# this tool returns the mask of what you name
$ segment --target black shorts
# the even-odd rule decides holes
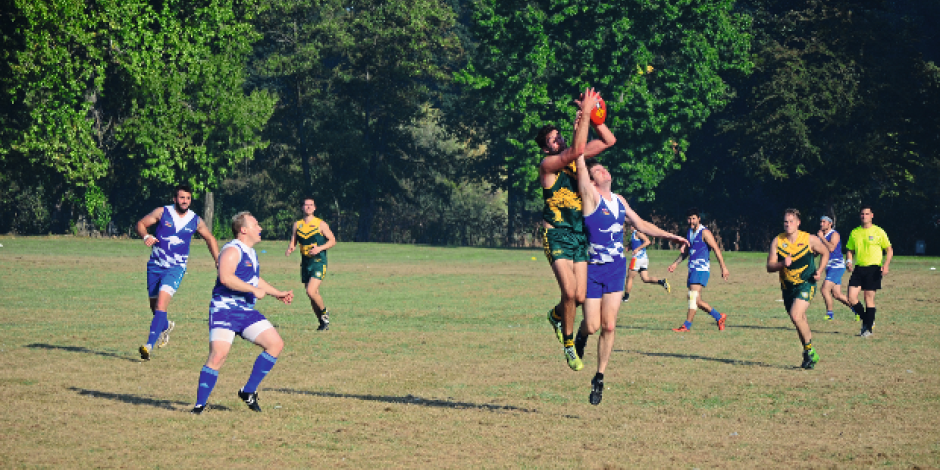
[[[873,291],[880,290],[881,288],[882,275],[881,266],[877,265],[873,265],[869,266],[857,266],[853,271],[849,281],[849,287],[861,287],[862,290],[867,291]]]

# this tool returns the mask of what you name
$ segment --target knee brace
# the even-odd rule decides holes
[[[689,304],[689,309],[694,311],[697,307],[697,302],[698,292],[691,290],[690,290],[688,294]]]

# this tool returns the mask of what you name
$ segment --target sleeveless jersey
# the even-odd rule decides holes
[[[199,218],[192,210],[188,210],[184,215],[180,216],[176,211],[174,205],[169,205],[164,207],[163,215],[157,225],[154,235],[158,242],[153,245],[150,259],[148,263],[154,265],[165,268],[180,266],[186,268],[192,237],[199,223]]]
[[[709,230],[705,226],[700,224],[698,228],[694,231],[690,228],[688,231],[687,238],[690,242],[688,268],[690,270],[708,272],[710,271],[710,248],[704,240],[704,232]]]
[[[789,289],[809,281],[816,270],[814,256],[810,244],[810,233],[798,231],[796,242],[790,242],[786,233],[781,233],[777,238],[777,262],[783,262],[787,256],[791,256],[792,261],[790,266],[783,269],[778,273],[782,289]]]
[[[300,248],[302,256],[306,258],[314,257],[310,251],[313,247],[325,244],[329,241],[326,236],[322,233],[320,228],[322,219],[314,217],[312,221],[308,224],[302,219],[295,223],[297,242]],[[327,261],[327,251],[322,251],[318,254],[323,263]]]
[[[631,234],[630,245],[631,251],[643,245],[644,241],[637,236],[638,230],[633,230]],[[645,247],[637,253],[633,255],[634,259],[642,260],[649,259]]]
[[[254,294],[233,290],[224,285],[217,276],[210,306],[210,313],[226,310],[242,310],[246,311],[253,310],[256,299]],[[225,251],[232,249],[239,251],[240,258],[234,274],[241,280],[255,287],[259,285],[260,269],[255,250],[248,247],[240,241],[236,239],[223,246],[220,252],[220,259]]]
[[[829,260],[826,268],[845,268],[845,266],[842,249],[842,242],[840,237],[839,243],[837,243],[835,248],[830,254]],[[838,232],[832,229],[825,235],[827,241],[831,242],[832,236]]]
[[[556,180],[550,188],[542,188],[544,203],[542,216],[544,220],[556,228],[565,228],[580,233],[584,231],[583,227],[582,202],[578,190],[575,161],[556,174]]]
[[[598,192],[599,204],[593,213],[584,217],[584,223],[587,232],[589,261],[590,264],[602,264],[625,261],[623,239],[623,226],[625,219],[625,208],[619,197],[613,195],[612,201],[606,201]]]

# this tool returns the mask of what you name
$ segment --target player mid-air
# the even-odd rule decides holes
[[[575,348],[579,357],[583,357],[588,337],[600,329],[597,352],[597,372],[592,380],[589,401],[594,406],[601,402],[604,385],[604,375],[613,348],[618,314],[627,272],[626,259],[624,252],[624,225],[625,220],[647,235],[667,238],[685,246],[689,244],[684,238],[671,234],[640,218],[621,195],[611,192],[612,178],[608,170],[596,160],[585,162],[585,158],[577,158],[577,174],[588,241],[590,258],[588,267],[586,297],[583,308],[583,318],[575,342]]]
[[[771,243],[766,265],[767,273],[778,272],[784,305],[796,329],[803,348],[803,361],[800,367],[811,370],[820,359],[812,344],[812,333],[806,317],[806,312],[815,293],[816,282],[821,279],[828,262],[830,250],[822,243],[818,237],[799,230],[801,221],[799,211],[795,209],[787,209],[784,214],[784,232],[775,237]],[[814,253],[821,255],[818,269],[815,263]]]
[[[317,205],[312,198],[305,198],[302,207],[304,218],[296,222],[293,226],[291,240],[284,256],[290,256],[299,243],[301,250],[301,278],[313,309],[318,318],[319,324],[318,331],[329,330],[330,320],[329,312],[320,293],[319,288],[327,273],[327,250],[336,245],[336,240],[327,223],[313,215]]]
[[[541,231],[544,251],[561,291],[560,303],[548,311],[547,317],[563,347],[564,354],[569,367],[575,371],[583,369],[583,363],[575,351],[573,339],[577,304],[584,303],[587,273],[587,243],[584,231],[581,199],[578,190],[576,159],[583,154],[585,158],[591,158],[614,144],[613,136],[602,122],[597,128],[600,138],[587,143],[590,120],[576,118],[573,142],[570,148],[555,126],[544,126],[537,135],[536,142],[545,156],[539,165],[539,176],[544,202]],[[599,97],[593,89],[587,89],[581,96],[578,115],[589,116],[599,103]]]
[[[153,315],[147,342],[138,349],[142,360],[149,360],[155,347],[163,347],[169,342],[169,334],[176,324],[167,318],[167,310],[170,301],[178,289],[185,274],[193,234],[198,232],[204,240],[212,256],[217,265],[219,251],[217,242],[205,222],[189,208],[192,201],[192,188],[185,184],[180,184],[174,188],[173,204],[157,208],[139,220],[136,227],[137,231],[147,246],[152,248],[151,255],[147,265],[147,283],[150,306]],[[154,235],[148,234],[148,228],[156,224]]]

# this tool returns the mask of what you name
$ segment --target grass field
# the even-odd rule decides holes
[[[800,370],[801,346],[781,304],[776,276],[765,273],[763,253],[726,253],[732,280],[712,280],[704,298],[729,316],[727,330],[719,333],[708,315],[700,313],[690,334],[672,333],[685,317],[684,267],[672,277],[672,295],[655,286],[636,283],[631,301],[622,307],[603,402],[595,408],[587,400],[596,363],[596,338],[590,341],[583,371],[570,371],[544,315],[559,294],[540,251],[341,243],[330,252],[330,273],[322,288],[333,322],[329,332],[316,332],[317,323],[299,283],[299,257],[284,258],[285,242],[264,241],[257,246],[263,277],[276,286],[295,288],[296,300],[290,307],[265,298],[258,306],[277,326],[287,347],[259,390],[263,413],[252,413],[236,396],[260,350],[238,338],[203,416],[190,416],[200,369],[206,358],[208,303],[216,273],[204,245],[194,242],[188,273],[169,310],[177,325],[169,345],[142,364],[136,351],[149,327],[145,280],[146,249],[139,240],[0,237],[0,359],[4,365],[0,374],[0,468],[180,467],[331,468],[418,467],[629,468],[940,467],[940,272],[937,258],[897,258],[878,298],[878,318],[872,339],[857,338],[859,325],[841,305],[833,322],[825,322],[821,296],[811,305],[810,322],[821,359],[815,371]],[[661,277],[675,252],[651,252],[651,273]]]

